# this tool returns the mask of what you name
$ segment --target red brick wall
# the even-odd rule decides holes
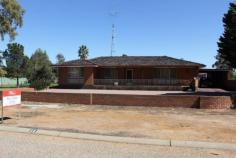
[[[155,68],[149,67],[131,67],[129,68],[117,68],[118,72],[118,79],[125,79],[126,77],[126,70],[129,69],[133,69],[133,75],[134,79],[153,79],[155,75]],[[85,83],[88,85],[90,85],[94,82],[92,78],[99,79],[103,79],[104,73],[104,69],[102,68],[85,68],[84,72],[85,74]],[[180,67],[182,68],[177,68],[177,79],[179,79],[192,80],[198,73],[198,68],[186,68]],[[58,70],[59,84],[62,85],[67,85],[68,69],[68,67],[59,67]],[[92,74],[92,72],[93,70],[94,74]]]
[[[84,70],[84,85],[87,85],[85,86],[90,85],[94,85],[94,68],[89,67],[85,67]]]
[[[194,107],[194,108],[198,107],[199,103],[199,97],[197,96],[163,96],[159,95],[157,96],[137,95],[118,95],[100,94],[93,94],[93,104],[100,105],[111,105],[130,106],[147,106],[166,107],[182,107],[189,108]]]
[[[118,72],[118,79],[125,79],[126,77],[126,70],[129,69],[133,69],[133,75],[134,79],[153,79],[155,76],[155,68],[149,67],[130,67],[128,68],[117,68]],[[84,72],[85,74],[85,84],[90,85],[94,83],[93,78],[98,79],[103,79],[104,73],[104,69],[102,68],[85,68]],[[198,68],[185,68],[181,67],[176,69],[177,73],[177,79],[179,79],[192,80],[198,73]],[[68,69],[68,67],[59,67],[58,70],[59,84],[62,85],[67,85]],[[92,71],[94,72],[92,75]]]
[[[78,104],[90,104],[90,94],[84,94],[66,93],[58,93],[40,92],[23,92],[22,95],[22,100],[25,101],[40,102],[57,103]]]
[[[233,101],[230,96],[201,96],[200,99],[200,108],[205,109],[228,109],[232,106],[233,102]]]
[[[155,96],[147,95],[127,95],[105,94],[89,94],[67,93],[62,93],[40,92],[22,92],[22,100],[25,101],[40,102],[55,103],[78,104],[85,104],[90,105],[88,104],[99,105],[109,105],[132,106],[143,106],[166,107],[177,107],[192,108],[215,109],[228,109],[233,103],[230,96],[208,96],[186,95],[159,95]],[[1,91],[0,94],[1,96]]]
[[[181,68],[177,69],[177,78],[180,79],[188,79],[186,80],[190,79],[191,80],[198,75],[198,70],[200,70],[196,67],[197,68]]]
[[[68,68],[64,67],[59,67],[58,70],[58,81],[60,85],[66,85],[67,83],[68,72]]]

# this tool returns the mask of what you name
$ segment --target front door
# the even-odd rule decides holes
[[[128,69],[126,72],[126,79],[131,80],[133,79],[133,70],[132,69]]]

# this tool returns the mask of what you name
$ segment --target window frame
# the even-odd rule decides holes
[[[176,79],[177,77],[177,73],[176,68],[156,68],[155,71],[155,78],[158,79],[163,79],[167,80]]]
[[[70,67],[68,71],[68,79],[83,79],[84,77],[84,68],[80,67]]]
[[[118,79],[118,72],[116,68],[104,68],[104,79]]]

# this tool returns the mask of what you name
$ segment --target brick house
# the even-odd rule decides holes
[[[162,86],[185,86],[189,85],[198,74],[200,67],[201,69],[205,65],[197,63],[165,56],[117,56],[113,57],[99,57],[88,60],[73,60],[62,63],[63,64],[54,65],[58,70],[58,79],[60,87],[75,87],[73,88],[86,87],[84,88],[91,87],[96,88],[100,86],[121,87],[128,87],[141,86],[145,87]]]

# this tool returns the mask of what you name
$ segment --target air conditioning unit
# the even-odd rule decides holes
[[[114,82],[114,86],[118,86],[120,84],[118,82]]]

